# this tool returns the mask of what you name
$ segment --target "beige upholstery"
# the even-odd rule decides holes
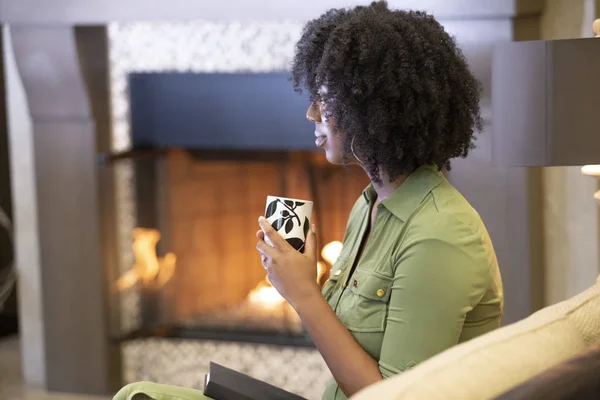
[[[459,400],[480,399],[490,399],[510,389],[545,370],[576,355],[592,344],[600,343],[600,276],[596,284],[584,292],[568,300],[543,309],[523,320],[457,346],[430,359],[411,370],[372,386],[351,397],[355,400],[390,399],[403,400],[418,400],[455,399]]]

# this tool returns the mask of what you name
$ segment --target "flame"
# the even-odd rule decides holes
[[[323,247],[321,254],[322,258],[326,261],[332,266],[337,260],[341,252],[343,245],[340,241],[332,241]]]
[[[268,278],[266,278],[258,284],[248,295],[248,301],[253,304],[259,305],[265,308],[275,308],[281,305],[285,300],[271,284],[268,280]]]
[[[266,308],[274,308],[281,305],[285,300],[273,286],[266,276],[265,279],[258,284],[247,296],[248,301],[253,304],[261,305]],[[320,282],[321,278],[327,271],[327,266],[322,262],[317,262],[317,268],[318,272],[316,282]]]
[[[133,230],[134,242],[132,247],[135,255],[136,262],[133,268],[123,274],[117,282],[117,289],[124,290],[133,287],[136,283],[140,282],[144,285],[159,288],[165,285],[172,277],[175,271],[176,257],[173,253],[168,253],[162,258],[158,258],[156,252],[156,244],[160,239],[160,234],[156,229],[136,228]]]
[[[253,289],[250,292],[247,297],[248,302],[269,309],[275,308],[283,304],[285,300],[272,285],[267,276]],[[324,247],[322,251],[322,255],[325,260],[331,264],[333,264],[339,255],[342,243],[338,242],[331,242]],[[323,262],[319,261],[317,264],[317,275],[316,282],[319,283],[328,270],[327,265]]]
[[[325,263],[321,262],[318,262],[317,265],[317,283],[319,283],[324,274],[327,272],[328,268]]]
[[[128,288],[132,287],[137,283],[138,279],[137,271],[133,269],[129,270],[123,274],[117,282],[117,288],[120,290],[124,290]]]

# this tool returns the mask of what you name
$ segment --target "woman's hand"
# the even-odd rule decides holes
[[[258,241],[256,247],[261,255],[261,262],[268,274],[269,281],[288,302],[295,308],[302,302],[317,294],[320,295],[320,289],[316,281],[317,273],[317,242],[314,224],[308,234],[305,243],[304,253],[301,253],[292,247],[280,234],[275,231],[264,217],[259,217],[259,224],[261,228],[256,234]],[[264,240],[265,234],[274,246],[269,246]]]
[[[338,318],[333,309],[321,294],[320,289],[316,281],[317,269],[317,242],[314,225],[306,239],[304,254],[300,253],[285,241],[262,216],[259,221],[262,230],[257,232],[258,241],[257,248],[261,255],[262,263],[268,273],[269,280],[284,298],[294,307],[301,319],[303,324],[343,392],[349,397],[366,387],[383,379],[378,364],[358,343]],[[274,246],[267,245],[264,240],[265,234]]]

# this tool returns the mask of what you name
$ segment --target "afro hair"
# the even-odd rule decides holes
[[[297,91],[307,90],[312,102],[322,102],[324,116],[334,122],[334,134],[342,134],[343,159],[346,163],[353,147],[372,180],[381,183],[382,172],[391,180],[415,170],[422,165],[435,165],[440,169],[450,169],[450,159],[458,157],[466,157],[470,149],[474,148],[475,136],[482,126],[479,106],[480,84],[470,71],[466,60],[455,41],[433,17],[424,12],[389,9],[386,1],[376,1],[367,6],[360,6],[350,9],[333,9],[306,24],[297,45],[291,69],[291,79]]]

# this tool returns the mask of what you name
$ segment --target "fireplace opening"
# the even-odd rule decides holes
[[[139,298],[139,321],[130,332],[121,332],[124,339],[149,335],[304,346],[312,346],[296,313],[269,282],[255,249],[258,216],[263,215],[268,195],[311,199],[316,203],[312,219],[317,225],[320,246],[317,282],[322,285],[328,278],[330,269],[339,254],[347,217],[356,199],[367,183],[361,171],[328,164],[322,154],[303,152],[279,152],[269,155],[263,152],[197,152],[170,148],[150,157],[137,157],[126,161],[133,163],[136,224],[130,235],[130,244],[134,259],[128,269],[122,271],[114,283],[113,293],[123,298],[135,292]]]
[[[118,184],[117,209],[125,209],[117,219],[120,260],[110,294],[119,299],[118,338],[125,339],[147,335],[312,346],[297,314],[269,283],[255,248],[258,217],[264,214],[268,195],[314,200],[313,218],[321,247],[317,279],[323,284],[340,250],[348,215],[356,199],[368,183],[366,176],[358,169],[330,165],[314,144],[314,125],[304,117],[310,101],[307,94],[298,95],[291,87],[286,72],[252,73],[169,73],[131,73],[128,78],[131,132],[131,151],[103,156],[100,162],[114,166]]]

